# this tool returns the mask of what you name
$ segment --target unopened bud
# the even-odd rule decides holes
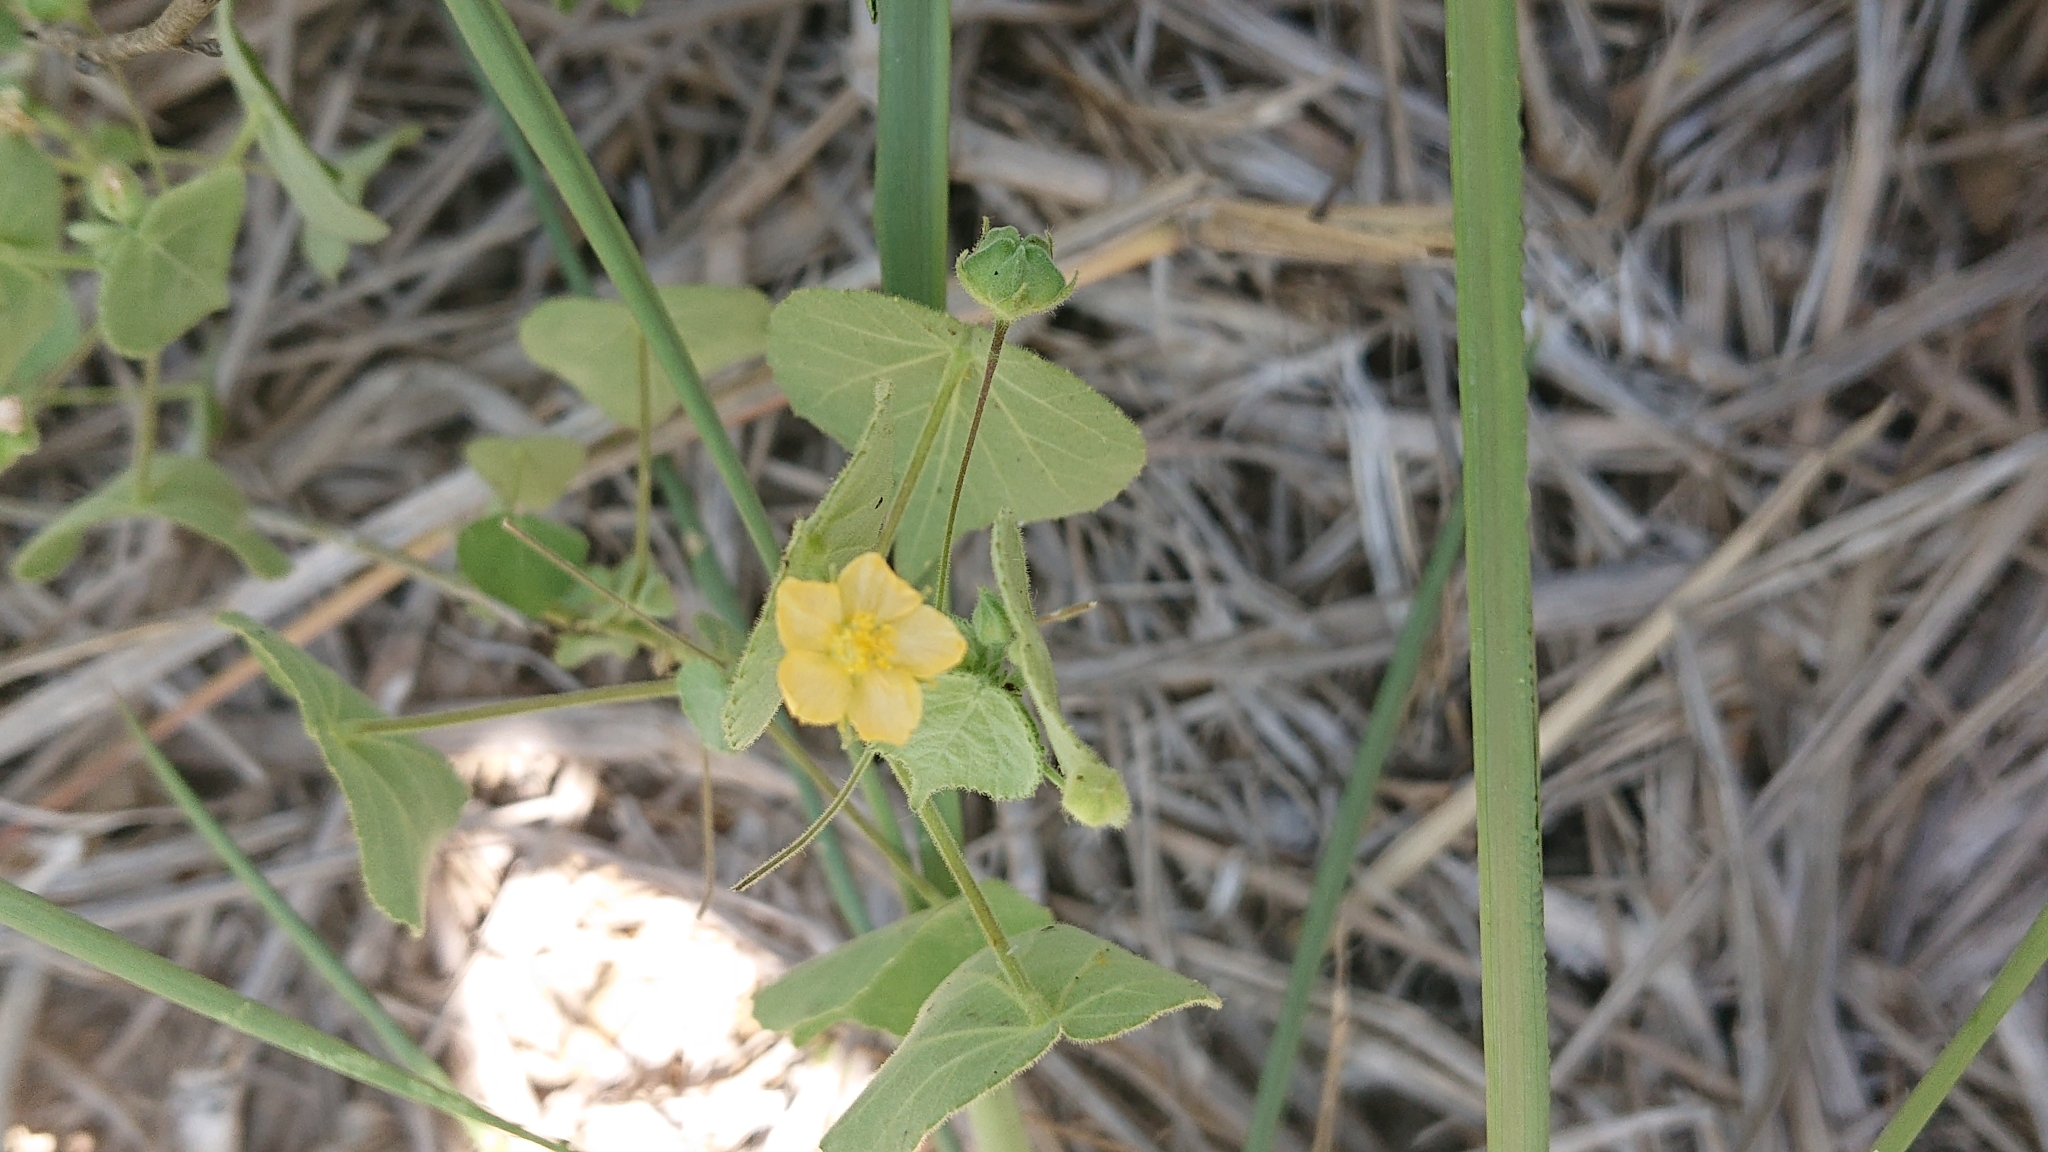
[[[124,225],[133,225],[140,217],[146,204],[145,197],[133,172],[118,163],[104,163],[97,168],[88,186],[88,195],[93,208],[105,218]]]
[[[1061,766],[1066,776],[1062,790],[1062,808],[1077,822],[1090,828],[1121,827],[1128,821],[1132,808],[1129,796],[1119,772],[1083,744],[1076,755],[1072,750],[1063,756]]]
[[[1022,236],[1015,227],[1004,226],[985,230],[979,244],[959,257],[955,270],[964,289],[1003,323],[1059,306],[1073,293],[1075,282],[1062,275],[1054,260],[1050,240],[1043,236]]]

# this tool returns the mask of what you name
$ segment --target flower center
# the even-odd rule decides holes
[[[861,675],[891,666],[894,662],[895,630],[892,625],[879,623],[872,613],[857,612],[848,616],[834,635],[828,649],[829,658],[850,675]]]

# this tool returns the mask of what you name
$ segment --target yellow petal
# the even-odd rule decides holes
[[[889,623],[911,614],[923,603],[915,588],[895,573],[878,553],[869,552],[855,559],[841,573],[837,580],[845,612],[849,615],[862,612],[870,613],[877,623]]]
[[[894,625],[894,664],[920,680],[929,680],[957,665],[966,654],[967,645],[953,621],[937,609],[921,604],[911,614]]]
[[[806,651],[793,651],[786,654],[778,666],[777,681],[790,714],[801,723],[833,726],[846,716],[853,686],[849,675],[820,653]]]
[[[896,670],[882,670],[862,675],[852,685],[852,695],[845,711],[860,739],[871,742],[900,745],[908,741],[921,719],[922,690],[908,673]]]
[[[785,649],[793,651],[823,652],[843,621],[842,600],[838,586],[825,582],[786,578],[781,583],[776,594],[775,620],[778,635]]]

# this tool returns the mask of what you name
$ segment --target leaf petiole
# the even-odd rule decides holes
[[[382,736],[407,734],[551,710],[584,706],[635,702],[673,697],[676,690],[672,678],[605,686],[543,696],[525,697],[467,708],[355,722],[352,727],[356,734]]]
[[[920,436],[883,524],[877,551],[887,555],[928,460],[939,431],[945,422],[960,385],[972,363],[956,351],[955,358],[948,363],[944,380],[921,428]]]
[[[714,655],[655,619],[614,591],[593,578],[580,567],[554,552],[520,527],[510,516],[499,522],[506,532],[590,591],[689,655],[708,661],[723,670],[728,666]]]

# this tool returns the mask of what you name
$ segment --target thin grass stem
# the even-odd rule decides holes
[[[674,697],[674,682],[664,679],[598,687],[542,696],[523,697],[474,707],[356,722],[352,729],[359,734],[384,736],[403,735],[520,715],[577,707],[636,702]]]

